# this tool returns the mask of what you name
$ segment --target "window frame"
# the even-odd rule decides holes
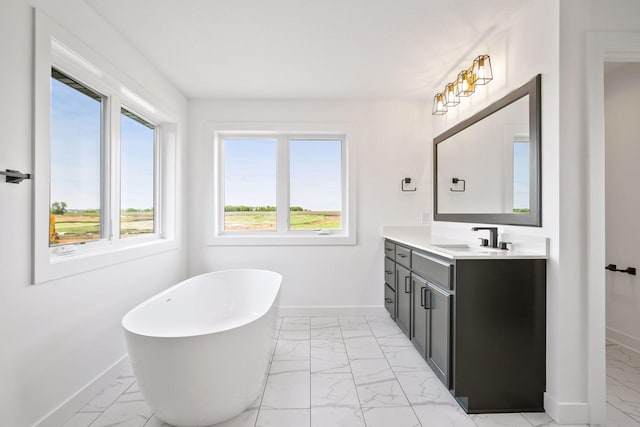
[[[213,195],[208,211],[213,219],[208,231],[208,246],[228,245],[356,245],[356,227],[355,146],[356,136],[355,125],[348,123],[320,123],[314,124],[294,123],[235,123],[231,124],[217,123],[209,123],[207,127],[211,140],[213,164],[211,180],[213,187],[209,193]],[[275,139],[277,146],[276,187],[277,227],[276,231],[224,231],[224,174],[224,139]],[[290,186],[290,140],[342,140],[341,170],[342,194],[341,230],[330,229],[319,232],[315,230],[289,230]]]
[[[33,228],[33,262],[32,283],[40,283],[179,248],[177,247],[175,218],[177,119],[160,108],[160,104],[153,96],[76,38],[35,8],[34,79],[34,203]],[[51,71],[52,67],[103,96],[101,159],[101,240],[91,242],[49,246],[50,179],[51,163]],[[136,237],[120,238],[120,121],[121,107],[154,125],[154,233]]]

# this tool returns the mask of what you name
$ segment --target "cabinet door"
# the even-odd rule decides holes
[[[451,294],[434,284],[428,282],[426,293],[426,301],[428,316],[427,349],[427,362],[446,387],[450,389],[450,344],[451,306],[452,298]]]
[[[427,292],[427,281],[413,273],[411,279],[413,295],[413,311],[412,334],[411,339],[414,345],[421,355],[422,357],[426,359],[428,324],[428,311],[426,302]]]
[[[411,310],[411,300],[410,271],[398,264],[396,264],[396,294],[397,314],[396,321],[401,330],[410,338]]]

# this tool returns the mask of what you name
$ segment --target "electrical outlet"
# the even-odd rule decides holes
[[[431,216],[429,212],[422,212],[421,217],[421,222],[423,225],[427,225],[431,223]]]

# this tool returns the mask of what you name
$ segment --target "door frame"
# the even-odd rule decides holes
[[[587,34],[586,80],[588,137],[588,194],[589,198],[588,221],[588,265],[587,269],[588,285],[588,384],[590,419],[592,424],[606,424],[606,319],[605,258],[606,254],[605,213],[605,130],[604,62],[640,62],[640,33],[622,32],[594,32]]]

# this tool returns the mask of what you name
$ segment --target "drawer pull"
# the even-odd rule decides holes
[[[431,307],[431,291],[430,291],[426,288],[422,288],[423,290],[424,298],[425,302],[424,307],[426,309],[430,309]]]
[[[421,307],[425,308],[426,310],[426,297],[425,293],[426,287],[421,287],[420,294],[421,294],[421,298],[420,303]]]
[[[386,251],[393,251],[393,248],[385,248]]]
[[[411,291],[411,289],[407,287],[409,283],[410,276],[405,276],[404,280],[405,288],[405,293],[410,293]]]
[[[402,258],[406,258],[408,256],[405,254],[398,254],[398,256]]]
[[[393,303],[393,300],[392,299],[387,297],[386,299],[385,297],[385,302],[389,304]]]
[[[389,275],[393,274],[393,271],[387,270],[385,270],[385,273]]]

